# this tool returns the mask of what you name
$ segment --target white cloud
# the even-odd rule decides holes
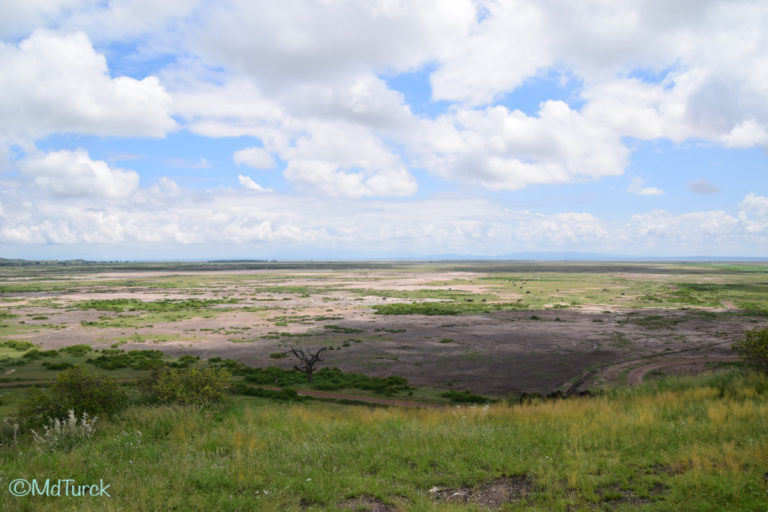
[[[153,35],[170,29],[169,25],[183,17],[191,15],[202,0],[180,0],[166,1],[144,0],[111,0],[107,2],[89,3],[88,8],[74,10],[62,20],[61,24],[65,30],[81,30],[86,31],[94,37],[100,39],[117,40],[140,36],[144,38],[148,35]]]
[[[13,0],[0,0],[0,11],[3,15],[0,19],[0,37],[19,37],[27,34],[42,24],[53,22],[69,9],[77,8],[84,4],[89,3],[85,0],[26,0],[21,2]]]
[[[234,0],[226,3],[212,3],[198,15],[205,22],[189,34],[189,45],[213,65],[224,65],[233,70],[250,75],[263,87],[272,91],[289,87],[296,82],[344,82],[362,72],[402,71],[418,67],[435,56],[449,53],[462,35],[469,31],[475,19],[475,9],[469,0],[446,2],[435,0],[416,2],[381,0],[366,2],[351,0],[333,0],[326,2],[309,3],[298,0],[286,0],[278,4],[271,1]]]
[[[660,195],[664,194],[664,191],[658,188],[654,187],[642,187],[645,182],[642,178],[637,177],[633,177],[627,190],[629,192],[640,195]]]
[[[251,178],[247,176],[242,175],[238,175],[238,179],[241,185],[250,190],[258,192],[272,192],[272,189],[263,187],[258,184]]]
[[[299,187],[339,196],[406,195],[417,189],[403,162],[376,165],[307,146],[311,140],[327,140],[324,132],[356,132],[378,155],[395,154],[404,146],[411,163],[445,179],[495,189],[518,189],[534,183],[560,183],[598,179],[623,174],[631,152],[622,138],[687,140],[700,138],[736,148],[768,144],[768,58],[768,39],[760,36],[768,11],[754,2],[739,0],[737,10],[724,1],[659,3],[631,0],[618,5],[597,1],[568,4],[519,0],[475,2],[474,6],[441,2],[426,9],[401,2],[360,4],[340,0],[321,6],[289,3],[280,7],[238,1],[203,9],[207,35],[192,45],[208,64],[229,70],[214,81],[224,86],[196,85],[175,95],[176,111],[188,119],[191,131],[208,136],[251,136],[261,138],[265,150],[287,162],[286,177]],[[582,85],[578,93],[585,102],[578,111],[561,101],[544,101],[535,116],[488,103],[539,75],[554,73]],[[437,119],[415,117],[399,92],[390,90],[377,74],[422,68],[427,65],[435,67],[430,78],[434,98],[458,102]],[[339,34],[326,29],[346,20],[351,29]],[[638,187],[635,193],[661,194],[656,187]],[[408,52],[401,51],[403,41],[411,41]],[[259,34],[259,38],[241,37],[244,32]]]
[[[260,247],[259,253],[278,255],[323,251],[338,255],[363,252],[370,254],[438,254],[443,253],[491,255],[529,251],[574,251],[648,255],[762,255],[768,248],[768,197],[747,194],[734,215],[721,211],[706,211],[677,214],[659,210],[636,215],[625,221],[603,219],[586,212],[543,213],[507,210],[485,199],[456,196],[404,202],[367,199],[363,210],[357,200],[286,196],[278,193],[260,195],[257,202],[250,191],[227,189],[215,193],[182,189],[167,179],[120,202],[108,198],[56,199],[41,197],[33,201],[7,190],[0,192],[4,213],[0,220],[0,244],[150,244],[181,247],[191,245],[223,247]]]
[[[714,185],[704,178],[696,180],[687,183],[688,189],[697,194],[715,194],[721,192],[720,188]]]
[[[274,160],[270,154],[262,148],[258,147],[252,147],[236,151],[233,156],[234,162],[238,164],[244,164],[255,169],[268,169],[274,166],[275,164]]]
[[[513,0],[498,2],[482,2],[488,16],[466,36],[465,40],[440,62],[438,69],[430,76],[434,99],[457,100],[473,105],[489,104],[498,94],[513,90],[529,77],[551,64],[552,58],[545,31],[549,28],[545,18],[547,14],[535,3]]]
[[[139,176],[133,171],[110,167],[105,161],[93,161],[85,150],[79,149],[74,151],[65,150],[53,152],[41,156],[25,158],[19,164],[22,174],[32,179],[38,188],[55,197],[103,197],[116,199],[128,197],[137,190],[139,183]]]
[[[0,43],[0,91],[0,135],[19,138],[38,138],[53,133],[76,133],[127,136],[162,136],[177,126],[170,116],[171,100],[156,78],[151,76],[141,80],[125,77],[111,78],[104,57],[95,52],[85,33],[62,35],[39,29],[17,46]]]
[[[413,194],[417,188],[416,180],[407,170],[400,157],[379,138],[353,125],[341,123],[320,123],[307,124],[303,135],[287,147],[275,148],[287,163],[284,175],[296,185],[320,190],[329,195],[347,197],[380,196],[403,196]]]
[[[543,73],[561,72],[583,82],[582,95],[587,101],[582,114],[595,123],[604,123],[624,136],[647,138],[667,137],[675,141],[702,138],[733,147],[768,146],[768,42],[763,29],[768,21],[768,10],[763,2],[752,0],[695,2],[684,0],[669,2],[630,0],[618,4],[599,0],[573,3],[487,0],[481,3],[487,14],[465,37],[450,56],[437,60],[437,68],[431,77],[434,97],[476,106],[486,105],[502,94],[512,91],[528,79]],[[641,70],[640,76],[658,74],[664,80],[629,77],[634,70]]]
[[[628,151],[614,132],[589,121],[560,101],[547,101],[542,104],[538,117],[529,116],[520,111],[510,111],[500,106],[477,110],[460,110],[440,117],[434,121],[423,121],[420,139],[411,149],[419,155],[419,163],[432,172],[448,179],[472,183],[493,189],[518,189],[533,183],[561,183],[621,174],[628,158]]]
[[[748,119],[735,125],[727,134],[722,137],[722,141],[726,147],[744,148],[756,146],[761,146],[768,147],[768,130],[765,125],[760,123],[753,119]]]

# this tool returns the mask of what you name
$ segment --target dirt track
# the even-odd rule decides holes
[[[628,385],[633,386],[641,384],[646,374],[655,370],[668,367],[680,366],[692,364],[701,364],[721,362],[729,362],[738,361],[740,358],[733,356],[725,356],[723,357],[716,357],[689,359],[683,359],[662,361],[638,367],[631,370],[627,375],[626,380]]]

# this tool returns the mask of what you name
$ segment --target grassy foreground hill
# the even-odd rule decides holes
[[[111,420],[97,419],[93,435],[76,437],[66,448],[21,434],[16,440],[7,431],[0,450],[0,510],[30,510],[215,510],[220,511],[363,510],[624,510],[751,511],[768,509],[768,375],[736,371],[693,378],[671,378],[630,389],[617,388],[595,397],[427,410],[386,409],[313,402],[281,403],[241,395],[211,408],[172,406],[133,406]],[[12,495],[8,486],[13,480],[73,479],[76,485],[104,483],[110,496],[57,497]]]

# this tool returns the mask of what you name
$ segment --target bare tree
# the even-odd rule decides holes
[[[303,364],[299,365],[295,365],[294,369],[303,373],[307,374],[309,381],[313,382],[313,374],[317,363],[321,361],[320,354],[324,351],[330,348],[326,346],[327,347],[322,347],[313,353],[310,349],[304,349],[297,347],[291,347],[290,350],[293,355]]]

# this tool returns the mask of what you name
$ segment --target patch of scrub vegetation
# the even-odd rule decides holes
[[[113,342],[112,348],[116,348],[121,345],[127,343],[159,343],[175,341],[193,341],[195,338],[187,336],[186,337],[178,334],[140,334],[136,333],[136,334],[111,338]]]
[[[114,316],[104,315],[93,321],[81,321],[82,327],[107,328],[151,328],[157,323],[178,322],[195,318],[214,318],[217,313],[228,311],[228,308],[211,309],[197,309],[181,311],[162,312],[153,312],[141,314],[135,314],[127,313]]]
[[[353,289],[348,290],[362,295],[392,298],[429,299],[449,300],[456,301],[470,299],[475,301],[490,300],[499,300],[499,296],[492,294],[475,293],[462,290],[436,289],[430,289],[403,290]]]
[[[0,347],[3,347],[11,349],[15,351],[26,351],[32,349],[36,347],[33,343],[25,341],[9,340],[4,341],[0,342]]]
[[[260,293],[285,294],[304,296],[306,297],[313,295],[331,292],[335,291],[337,289],[330,287],[296,286],[288,285],[280,285],[278,286],[264,286],[255,288],[253,292]]]
[[[488,313],[498,311],[517,311],[527,309],[527,305],[520,303],[494,303],[440,302],[417,302],[408,304],[404,303],[400,303],[372,306],[377,314],[388,315],[405,315],[416,314],[433,316],[444,315],[454,315]]]
[[[136,299],[109,299],[103,300],[97,299],[85,301],[74,304],[74,307],[84,310],[112,311],[118,313],[136,311],[159,312],[178,312],[183,311],[205,309],[222,304],[236,304],[240,302],[239,299],[232,298],[226,299],[202,299],[193,298],[189,299],[166,299],[155,301],[143,301]]]
[[[224,360],[220,362],[213,362],[209,359],[209,364],[226,368],[236,376],[242,376],[246,382],[254,384],[288,386],[303,386],[315,389],[329,391],[345,389],[359,389],[385,395],[392,395],[412,390],[406,379],[396,376],[391,376],[382,378],[353,373],[347,373],[337,368],[327,367],[314,372],[311,384],[306,374],[295,370],[286,370],[275,367],[259,368],[249,367],[239,362],[231,360]]]
[[[452,403],[478,404],[484,404],[491,403],[495,400],[467,391],[459,391],[449,390],[440,394],[441,397],[449,399]]]
[[[90,364],[105,370],[115,370],[125,368],[130,368],[136,370],[145,370],[162,366],[187,367],[199,361],[199,357],[188,355],[181,356],[177,361],[170,362],[169,357],[162,352],[157,350],[131,350],[127,352],[120,349],[104,349],[98,352],[98,356],[87,359],[86,363]]]
[[[330,325],[325,325],[322,327],[332,333],[342,333],[346,334],[361,333],[365,331],[359,329],[340,326],[332,324],[328,324]]]

